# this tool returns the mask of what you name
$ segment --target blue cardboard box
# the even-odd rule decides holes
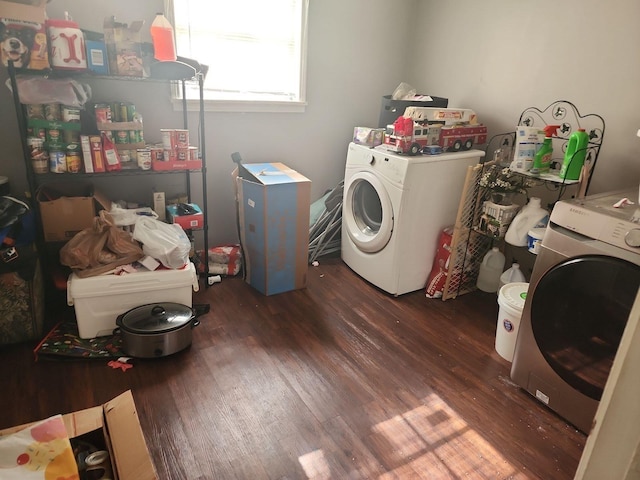
[[[246,281],[266,296],[306,287],[307,282],[311,180],[281,163],[261,163],[259,164],[241,164],[234,172],[237,190],[240,238],[244,253]]]

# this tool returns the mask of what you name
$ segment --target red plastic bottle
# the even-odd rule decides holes
[[[159,61],[174,61],[177,59],[173,28],[170,23],[162,13],[157,13],[150,29],[154,51],[154,58]]]

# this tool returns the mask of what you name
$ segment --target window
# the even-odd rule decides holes
[[[177,51],[180,56],[191,58],[209,67],[204,84],[204,95],[208,110],[212,106],[216,110],[269,111],[302,111],[305,104],[306,37],[308,0],[172,0]],[[198,93],[194,86],[187,93],[187,99],[198,99]]]

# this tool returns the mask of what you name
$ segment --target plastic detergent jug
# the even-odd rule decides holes
[[[505,241],[514,246],[527,246],[527,236],[530,229],[547,226],[549,212],[545,209],[541,207],[541,199],[537,197],[531,197],[529,203],[522,208],[510,225],[505,236]]]
[[[167,19],[162,13],[157,13],[150,29],[154,51],[154,58],[159,61],[175,61],[177,57],[175,44],[173,27]]]
[[[568,180],[578,180],[580,175],[587,151],[589,143],[589,136],[584,129],[579,129],[570,135],[559,177]]]
[[[484,257],[479,269],[479,273],[476,284],[477,288],[485,292],[492,293],[498,291],[500,276],[503,270],[505,262],[505,257],[497,247],[493,247]]]
[[[545,135],[545,139],[542,145],[535,155],[531,169],[531,174],[539,174],[548,172],[550,168],[551,158],[553,151],[552,138],[560,127],[559,125],[547,125],[544,129]]]
[[[509,283],[522,282],[526,282],[525,277],[518,263],[513,263],[511,267],[500,275],[499,288],[500,289],[505,285]]]

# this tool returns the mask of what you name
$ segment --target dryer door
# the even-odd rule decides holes
[[[640,283],[640,267],[627,261],[607,256],[592,255],[567,260],[552,268],[542,276],[533,294],[531,306],[531,325],[538,348],[549,365],[564,381],[585,395],[595,400],[600,399]]]
[[[374,253],[383,249],[390,240],[393,229],[393,209],[389,195],[379,178],[369,172],[364,171],[353,174],[345,188],[345,198],[343,208],[343,222],[345,222],[347,233],[357,248],[366,253]]]

